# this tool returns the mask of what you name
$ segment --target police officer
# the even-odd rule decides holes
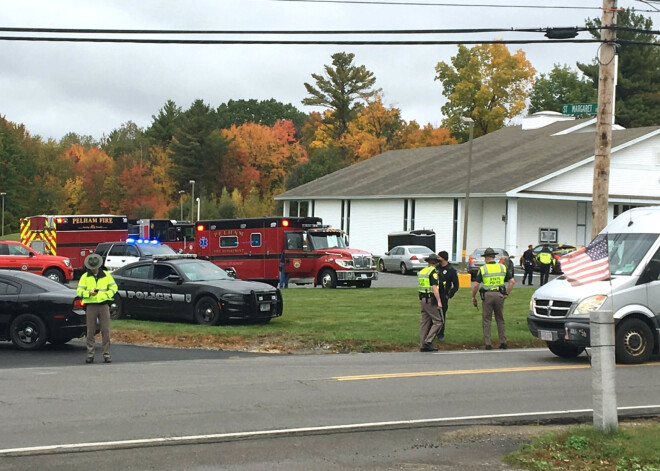
[[[443,323],[442,311],[443,307],[439,287],[442,282],[439,274],[437,270],[438,259],[437,255],[433,253],[424,260],[429,265],[418,272],[418,292],[419,296],[421,313],[420,328],[420,342],[421,346],[420,351],[427,352],[437,351],[438,349],[432,343],[436,335],[442,327]]]
[[[452,298],[459,289],[459,283],[456,269],[448,262],[448,251],[439,251],[438,256],[439,262],[437,270],[439,271],[442,284],[439,289],[443,308],[443,325],[437,335],[438,340],[440,341],[444,340],[444,335],[446,326],[448,306],[448,299]]]
[[[528,281],[528,285],[532,285],[533,281],[533,277],[535,261],[535,257],[533,251],[533,246],[529,245],[527,250],[523,253],[522,257],[522,261],[524,269],[524,274],[522,282],[523,286],[526,280]]]
[[[95,350],[94,339],[96,331],[97,319],[99,323],[102,337],[102,346],[104,362],[111,363],[110,348],[110,314],[109,307],[117,291],[117,286],[112,276],[103,266],[103,258],[97,254],[91,254],[84,260],[84,265],[88,270],[81,276],[77,290],[77,296],[81,298],[86,310],[87,342],[87,354],[86,363],[93,363]]]
[[[551,267],[554,265],[555,260],[552,254],[549,246],[544,245],[540,252],[536,258],[539,264],[540,268],[540,286],[542,286],[548,282],[549,275]]]
[[[493,313],[495,316],[500,344],[499,349],[507,349],[505,330],[505,323],[503,315],[503,307],[505,298],[511,291],[515,283],[512,273],[509,273],[505,265],[495,260],[497,254],[490,246],[483,254],[486,263],[480,268],[472,285],[472,303],[477,306],[476,294],[479,289],[482,294],[482,313],[483,333],[486,350],[491,350],[491,324]],[[504,286],[508,281],[508,287]]]

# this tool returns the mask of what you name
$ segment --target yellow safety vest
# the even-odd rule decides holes
[[[539,262],[540,263],[544,265],[548,265],[552,263],[554,259],[551,253],[547,252],[540,252],[537,258]]]
[[[480,267],[480,273],[482,277],[482,285],[485,290],[495,290],[504,285],[507,271],[505,265],[497,262],[491,262]]]
[[[428,294],[432,292],[430,281],[430,278],[433,273],[436,272],[436,267],[432,266],[427,266],[418,272],[418,282],[419,290],[418,288],[419,293],[424,294]]]
[[[117,286],[111,274],[104,270],[102,277],[101,275],[97,280],[94,275],[89,272],[87,272],[82,275],[78,284],[77,294],[82,300],[83,304],[100,304],[113,299],[117,291]],[[100,290],[97,295],[91,297],[90,292],[96,289]]]

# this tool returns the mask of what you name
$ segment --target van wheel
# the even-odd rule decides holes
[[[326,269],[321,272],[320,279],[320,283],[323,288],[332,289],[337,288],[337,276],[334,270],[330,269]]]
[[[574,358],[580,355],[585,349],[584,347],[580,347],[566,343],[562,342],[547,342],[547,345],[550,351],[557,356],[563,358]]]
[[[616,361],[620,363],[629,364],[637,364],[647,362],[652,353],[654,341],[652,332],[646,323],[638,319],[631,319],[623,322],[616,328],[616,343],[615,347]]]
[[[49,268],[44,272],[43,276],[47,278],[60,283],[64,283],[65,279],[64,275],[59,269],[53,268]]]
[[[205,296],[200,298],[195,307],[194,319],[196,323],[204,325],[217,325],[220,320],[220,311],[217,300],[209,296]]]
[[[43,320],[38,316],[31,314],[21,314],[12,321],[10,328],[11,341],[21,350],[34,350],[38,349],[44,345],[47,339],[47,329]]]

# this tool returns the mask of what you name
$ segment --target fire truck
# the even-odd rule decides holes
[[[136,239],[151,240],[156,240],[179,252],[193,253],[194,247],[194,226],[193,222],[187,221],[179,221],[167,219],[141,219],[137,220],[129,220],[129,236]]]
[[[368,288],[378,276],[372,254],[363,250],[348,248],[342,231],[323,225],[319,217],[266,217],[239,219],[203,220],[195,223],[195,252],[198,256],[207,258],[222,268],[233,269],[239,279],[263,281],[276,286],[278,282],[280,260],[283,256],[290,283],[319,285],[325,288],[334,288],[340,285]]]
[[[72,266],[76,272],[84,271],[84,261],[88,254],[93,253],[97,245],[102,242],[123,241],[128,237],[128,220],[126,216],[122,216],[101,214],[102,215],[43,215],[27,217],[20,220],[20,242],[30,247],[39,253],[69,257]]]

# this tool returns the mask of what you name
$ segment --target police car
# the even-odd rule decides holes
[[[215,325],[232,320],[267,322],[282,315],[283,305],[280,291],[268,284],[235,279],[222,269],[208,261],[198,259],[193,255],[159,256],[129,264],[117,270],[112,274],[118,286],[118,291],[111,309],[111,318],[118,319],[128,316],[156,318],[163,320],[185,320],[207,325]]]
[[[124,242],[106,242],[98,244],[94,252],[104,258],[104,265],[108,271],[112,271],[116,270],[130,263],[135,262],[143,258],[151,257],[161,255],[174,255],[175,253],[169,246],[161,244],[158,240],[150,240],[129,238]]]

